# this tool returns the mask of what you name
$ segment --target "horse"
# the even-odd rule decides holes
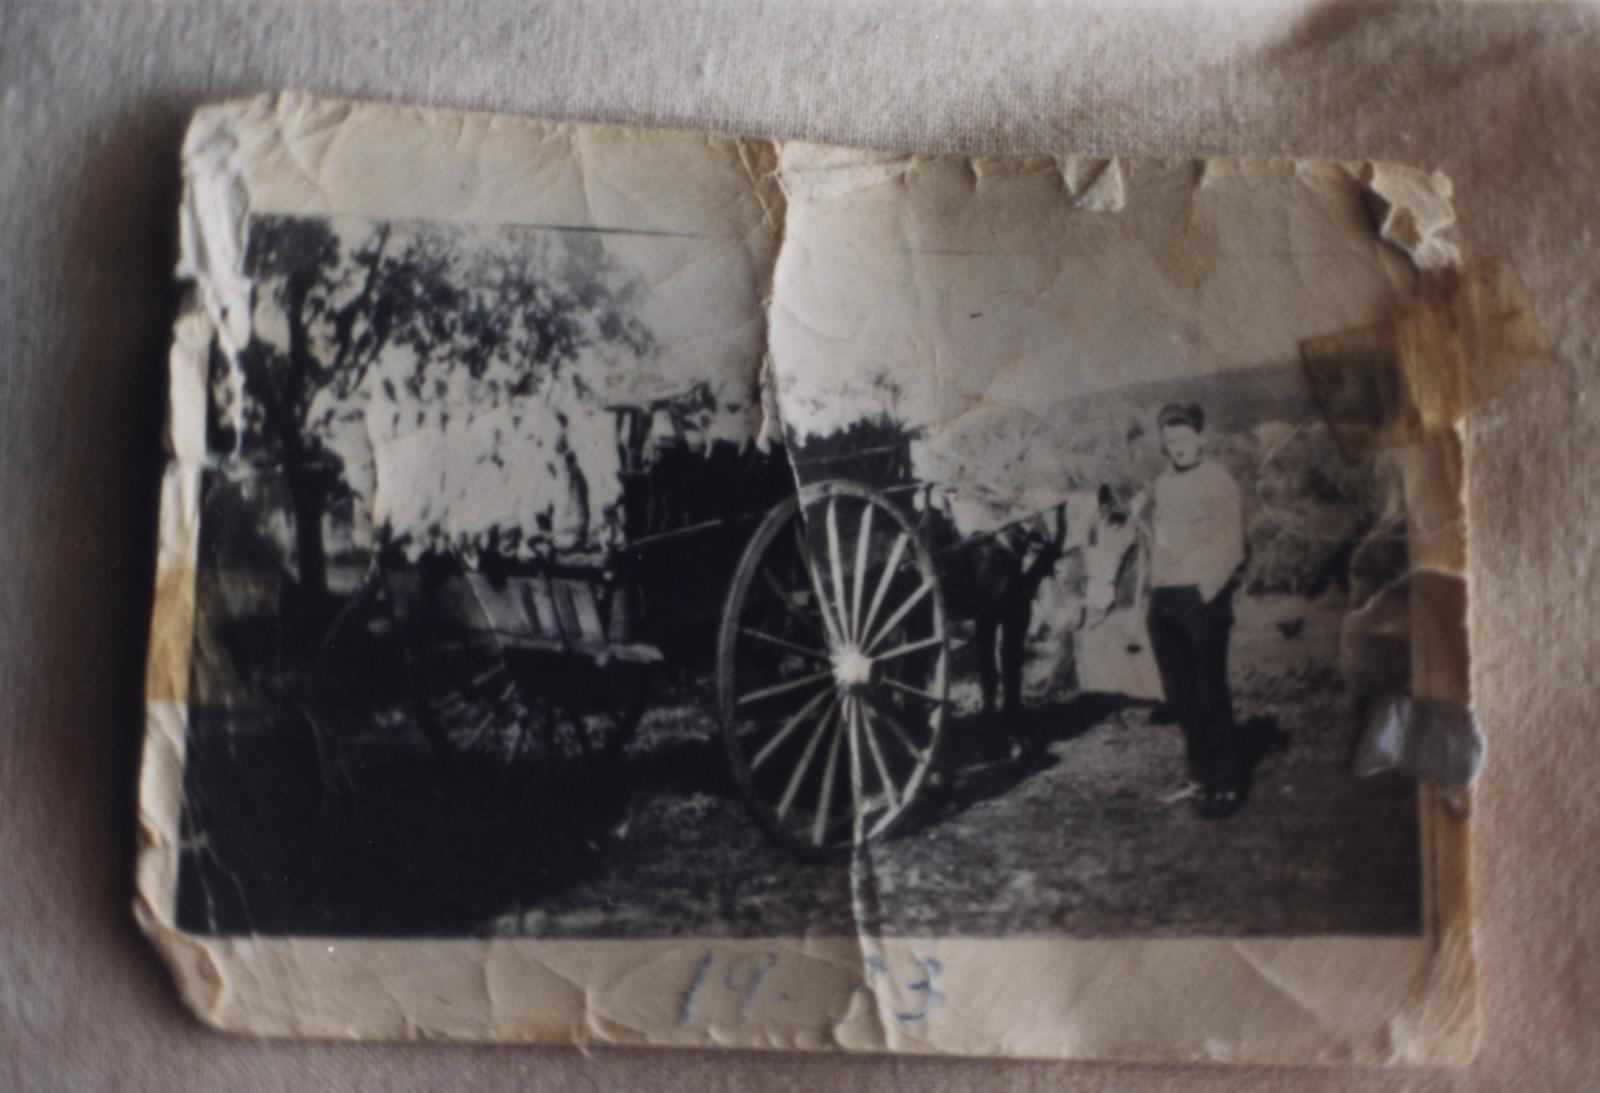
[[[962,538],[948,502],[933,524],[932,539],[945,585],[946,606],[952,618],[971,620],[984,717],[995,718],[1022,750],[1036,750],[1036,743],[1023,731],[1022,679],[1027,640],[1040,588],[1066,554],[1080,550],[1084,556],[1085,602],[1072,628],[1081,629],[1097,625],[1117,603],[1130,574],[1138,546],[1136,530],[1109,487],[1103,485],[1096,491],[1085,491],[1044,510],[989,531]]]

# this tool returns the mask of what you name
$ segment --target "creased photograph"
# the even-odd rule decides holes
[[[137,913],[197,1014],[218,1027],[267,1035],[737,1046],[1069,1057],[1441,1063],[1469,1060],[1477,1042],[1469,894],[1470,785],[1485,748],[1470,707],[1459,420],[1472,404],[1457,380],[1527,346],[1501,283],[1474,280],[1455,246],[1448,179],[1412,168],[1335,161],[934,156],[338,102],[286,93],[202,109],[185,141],[180,270],[188,292],[175,334],[148,680]]]

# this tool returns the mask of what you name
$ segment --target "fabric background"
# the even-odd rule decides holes
[[[1551,4],[1340,4],[1227,8],[1100,4],[617,2],[340,3],[333,0],[0,0],[0,759],[0,1088],[160,1088],[869,1089],[1571,1089],[1600,1087],[1600,868],[1600,750],[1596,750],[1600,507],[1590,460],[1600,438],[1600,11]],[[180,138],[190,110],[209,99],[280,88],[577,118],[656,123],[914,149],[1276,153],[1388,158],[1442,168],[1454,176],[1469,254],[1518,265],[1557,353],[1554,367],[1477,415],[1470,434],[1475,682],[1492,751],[1477,803],[1477,895],[1485,1047],[1469,1071],[1275,1070],[625,1051],[261,1043],[209,1033],[190,1018],[130,918],[135,782],[167,341],[177,299],[172,284]]]

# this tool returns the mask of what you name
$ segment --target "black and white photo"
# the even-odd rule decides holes
[[[648,942],[678,1036],[737,995],[736,1022],[802,991],[776,945],[878,948],[841,982],[808,970],[808,1020],[841,1030],[878,991],[899,991],[892,1043],[929,1042],[972,1001],[970,945],[1067,961],[1140,960],[1138,944],[1174,946],[1171,968],[1228,968],[1236,946],[1293,939],[1283,959],[1358,946],[1426,961],[1438,909],[1429,878],[1430,796],[1408,772],[1351,766],[1374,714],[1412,691],[1411,503],[1429,489],[1410,450],[1350,450],[1327,418],[1300,357],[1302,343],[1401,315],[1414,289],[1412,258],[1375,236],[1362,180],[1337,164],[919,157],[560,125],[510,131],[469,121],[459,137],[375,108],[356,145],[382,151],[409,133],[412,166],[332,156],[317,194],[239,148],[322,139],[311,100],[259,101],[215,114],[191,136],[184,267],[199,289],[176,350],[164,563],[188,588],[185,615],[157,605],[151,680],[152,740],[172,741],[182,764],[146,759],[175,797],[141,883],[170,892],[158,918],[184,939],[312,952],[464,954],[472,943],[539,964],[570,942],[616,962]]]

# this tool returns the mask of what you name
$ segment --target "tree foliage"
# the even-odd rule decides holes
[[[493,232],[433,224],[381,223],[290,217],[258,217],[251,222],[245,264],[255,289],[253,338],[241,356],[237,400],[225,429],[240,455],[284,467],[294,502],[297,557],[302,584],[326,587],[320,520],[330,500],[350,490],[335,434],[375,396],[395,404],[442,402],[465,388],[494,400],[517,400],[539,393],[588,347],[609,348],[634,357],[650,351],[650,335],[635,315],[636,284],[616,269],[597,237],[580,233],[496,228]]]

